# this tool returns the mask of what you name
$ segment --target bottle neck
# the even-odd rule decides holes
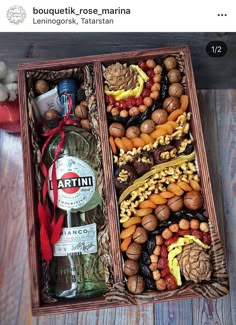
[[[71,113],[68,115],[74,118],[75,116],[76,98],[76,97],[74,93],[69,93],[71,94],[64,94],[60,95],[60,99],[59,97],[61,108],[62,108],[61,113],[62,117],[66,117],[66,114],[67,116],[69,111]]]

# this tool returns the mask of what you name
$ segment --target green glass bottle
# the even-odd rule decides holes
[[[96,138],[89,132],[76,125],[66,125],[62,127],[65,135],[64,144],[55,160],[55,154],[61,140],[61,133],[56,133],[51,140],[46,150],[44,160],[49,172],[49,179],[48,186],[49,196],[52,202],[54,201],[53,186],[57,185],[57,217],[64,213],[66,214],[60,240],[54,245],[53,252],[53,258],[50,264],[49,294],[58,298],[81,298],[101,295],[107,291],[104,273],[104,266],[98,252],[97,235],[104,223],[103,210],[102,201],[98,191],[96,182],[99,163],[97,155],[97,145]],[[71,119],[75,119],[74,112],[76,100],[75,96],[77,89],[76,81],[72,79],[66,79],[59,82],[58,89],[60,100],[63,106],[63,115],[66,115],[68,111],[68,95],[71,96],[73,105]],[[56,172],[56,179],[53,180],[53,166],[55,166]]]

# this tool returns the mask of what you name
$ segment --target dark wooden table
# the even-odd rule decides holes
[[[231,290],[230,295],[214,301],[201,298],[134,307],[127,307],[71,314],[37,317],[31,315],[29,292],[29,274],[27,258],[27,247],[22,157],[21,140],[19,135],[12,135],[0,130],[0,278],[0,325],[48,324],[65,325],[74,324],[90,325],[97,324],[108,325],[117,324],[121,325],[154,324],[161,325],[222,324],[227,325],[236,324],[236,265],[235,261],[236,251],[236,157],[236,90],[224,89],[203,90],[204,83],[211,81],[212,76],[204,71],[197,70],[198,78],[203,75],[207,78],[204,82],[199,79],[197,83],[199,89],[198,94],[210,173],[221,235],[226,252]],[[0,34],[0,48],[0,59],[6,59],[10,65],[23,62],[66,57],[77,55],[74,33],[73,42],[69,45],[68,37],[73,34],[49,34],[47,42],[47,34],[24,34],[24,38],[15,34],[6,35]],[[168,44],[164,42],[163,35],[158,39],[159,34],[146,34],[146,40],[143,48],[153,47],[153,40],[156,39],[157,47],[177,44],[175,35],[167,35]],[[119,51],[127,46],[126,50],[134,48],[134,41],[129,49],[125,42],[118,43],[125,37],[118,37],[112,42],[109,34],[110,45],[113,50]],[[230,83],[220,82],[221,88],[234,87],[235,73],[229,76]],[[196,38],[203,43],[211,37],[207,34],[201,32],[201,35],[197,34]],[[190,44],[192,39],[188,34],[185,40],[183,33],[180,44]],[[108,44],[104,40],[101,44],[102,52],[109,52]],[[201,60],[194,51],[195,66],[201,66]],[[96,53],[96,42],[90,44],[90,54]],[[61,40],[65,41],[66,46],[60,47]],[[90,33],[87,40],[92,38]],[[177,41],[181,35],[177,34]],[[223,75],[229,72],[224,70]],[[174,44],[170,43],[172,37]],[[54,42],[50,43],[53,37]],[[97,39],[94,34],[93,39]]]

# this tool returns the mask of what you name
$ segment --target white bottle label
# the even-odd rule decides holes
[[[96,223],[83,226],[67,228],[62,228],[62,233],[58,242],[54,246],[54,256],[59,256],[78,255],[96,253],[97,251],[97,238]]]
[[[80,159],[76,157],[70,156],[66,156],[56,160],[56,182],[58,190],[58,199],[56,204],[59,209],[77,211],[90,201],[95,191],[96,185],[96,180],[95,175],[91,167],[86,163]],[[49,175],[48,190],[50,199],[54,202],[53,189],[52,173],[53,167],[53,163],[49,169]]]

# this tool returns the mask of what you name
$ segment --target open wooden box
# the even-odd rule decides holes
[[[117,202],[112,171],[112,160],[109,142],[106,110],[103,81],[102,65],[118,62],[136,63],[140,60],[162,56],[174,55],[181,56],[185,77],[186,90],[190,103],[189,110],[192,114],[191,125],[191,130],[195,143],[195,148],[201,182],[205,208],[209,217],[211,228],[211,234],[213,238],[213,250],[222,249],[220,242],[218,226],[211,187],[200,117],[190,54],[187,46],[178,47],[137,51],[83,57],[32,63],[19,65],[18,69],[19,77],[19,95],[21,115],[21,130],[23,150],[28,233],[29,260],[31,279],[31,294],[33,315],[73,312],[95,309],[114,307],[135,303],[155,302],[173,299],[183,299],[201,295],[212,298],[227,294],[228,286],[224,256],[220,262],[220,266],[214,278],[215,283],[220,283],[217,289],[214,284],[201,290],[200,286],[186,285],[177,290],[175,294],[168,292],[152,295],[144,294],[134,301],[130,294],[125,298],[124,276],[122,269],[122,256],[120,252],[120,231]],[[90,63],[93,67],[99,120],[100,126],[99,130],[102,147],[102,153],[103,169],[105,173],[104,183],[105,187],[105,199],[107,212],[110,241],[110,254],[112,261],[112,271],[113,287],[108,296],[80,301],[71,300],[48,303],[42,302],[41,293],[42,272],[41,263],[37,209],[37,191],[35,177],[35,159],[37,159],[35,149],[32,145],[32,113],[29,109],[27,83],[28,73],[36,73],[42,71],[58,71],[82,67]],[[213,251],[212,258],[217,265],[217,258]]]

